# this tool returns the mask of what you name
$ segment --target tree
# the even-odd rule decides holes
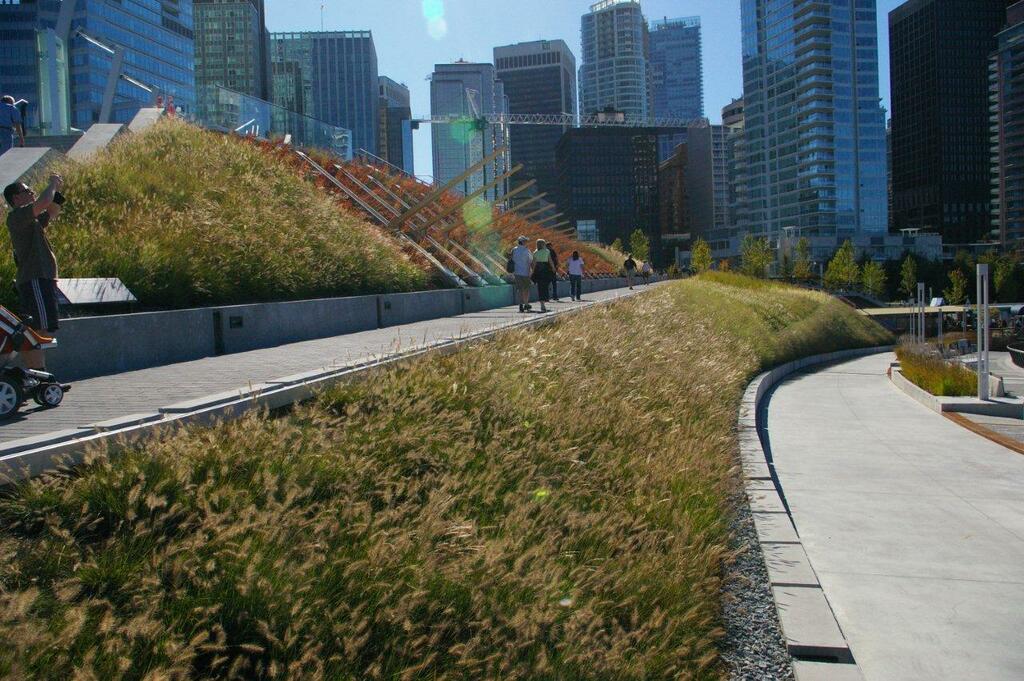
[[[744,238],[741,245],[741,270],[745,275],[762,278],[767,277],[767,270],[773,259],[772,251],[768,239],[756,237],[748,233]]]
[[[630,251],[635,258],[641,261],[645,261],[649,260],[650,254],[650,243],[648,237],[642,230],[637,229],[630,235]]]
[[[810,281],[814,276],[812,268],[811,257],[811,249],[810,240],[806,237],[801,237],[798,242],[796,248],[796,253],[793,268],[793,276],[796,280],[804,282]]]
[[[865,293],[875,298],[881,298],[885,295],[886,285],[886,274],[882,265],[874,261],[868,261],[863,267],[861,275],[862,286]]]
[[[1016,301],[1018,289],[1016,275],[1017,264],[1013,257],[1008,255],[1000,255],[995,261],[991,274],[991,279],[997,301],[1005,303]]]
[[[694,272],[698,274],[708,271],[711,267],[712,263],[712,253],[709,245],[703,238],[698,238],[693,245],[691,252],[691,266]]]
[[[950,287],[942,291],[948,305],[961,305],[966,301],[967,293],[967,278],[963,271],[959,269],[954,269],[949,274]]]
[[[832,290],[849,290],[855,288],[860,281],[860,268],[857,263],[854,248],[851,241],[847,240],[834,255],[827,267],[825,274],[825,288]]]
[[[623,252],[623,245],[621,239],[616,238],[609,247],[612,250],[621,253]]]
[[[916,261],[912,255],[907,255],[900,268],[900,287],[899,291],[904,294],[907,298],[912,298],[916,297],[918,280],[917,265]]]

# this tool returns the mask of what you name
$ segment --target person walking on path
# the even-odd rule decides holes
[[[45,230],[59,215],[64,199],[60,191],[64,180],[58,175],[52,175],[46,190],[37,198],[33,190],[23,183],[17,182],[4,188],[4,197],[11,209],[6,218],[17,270],[16,285],[23,314],[30,319],[29,326],[49,336],[58,329],[57,281],[58,273],[56,260]],[[27,369],[45,370],[45,359],[42,351],[34,350],[21,354]]]
[[[551,262],[551,250],[547,248],[546,242],[542,239],[538,239],[536,243],[536,249],[533,255],[534,262],[533,281],[537,284],[542,313],[547,312],[546,303],[550,300],[549,296],[550,286],[555,280],[555,275]]]
[[[585,270],[585,264],[578,251],[574,251],[568,261],[568,269],[570,284],[571,299],[575,301],[581,301],[582,289],[582,281]]]
[[[513,271],[515,292],[519,305],[519,312],[524,313],[531,309],[529,302],[531,283],[531,276],[533,272],[534,264],[533,256],[526,244],[528,239],[524,236],[520,236],[517,241],[517,246],[512,250],[511,257],[514,267]]]
[[[641,273],[644,281],[644,285],[648,285],[650,277],[653,272],[652,264],[648,261],[644,261],[641,269]]]
[[[637,264],[633,258],[631,253],[627,253],[627,259],[623,262],[623,267],[625,271],[628,286],[630,290],[633,290],[634,277],[636,276]]]
[[[559,265],[559,260],[557,252],[553,246],[548,248],[551,255],[551,267],[553,275],[553,279],[551,283],[551,298],[553,302],[560,302],[557,289],[557,284],[559,277],[558,273]]]
[[[0,98],[0,155],[14,147],[14,136],[17,132],[22,147],[25,143],[23,124],[21,114],[12,96],[6,95]]]

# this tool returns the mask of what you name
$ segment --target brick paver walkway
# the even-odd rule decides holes
[[[536,319],[538,314],[523,315],[513,306],[476,313],[304,342],[83,380],[74,384],[61,407],[51,410],[38,409],[31,401],[16,418],[0,424],[0,443],[65,430],[142,412],[149,412],[176,403],[322,368],[363,362],[426,344],[436,344],[501,328],[513,327]],[[587,294],[583,303],[553,303],[550,307],[558,315],[574,309],[632,294],[627,288]]]

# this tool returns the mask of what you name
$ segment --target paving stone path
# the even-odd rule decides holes
[[[381,357],[424,344],[436,344],[501,328],[509,328],[537,318],[539,314],[519,314],[516,305],[476,313],[304,342],[83,380],[74,384],[61,407],[51,410],[40,410],[31,401],[16,418],[0,424],[0,444],[157,409],[172,404],[329,366],[337,366]],[[587,294],[582,303],[561,302],[549,305],[556,315],[578,308],[640,292],[626,289],[615,289]]]
[[[768,431],[777,473],[805,550],[867,681],[1020,680],[1024,662],[1024,457],[967,430],[933,412],[891,386],[885,372],[894,355],[880,354],[794,377],[777,388],[768,405]]]

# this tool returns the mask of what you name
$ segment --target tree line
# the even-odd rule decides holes
[[[994,302],[1010,303],[1019,302],[1024,286],[1024,271],[1020,257],[1016,254],[992,251],[976,257],[967,251],[959,251],[952,261],[926,259],[908,252],[898,260],[875,261],[864,255],[858,257],[854,245],[848,240],[833,254],[822,274],[815,271],[810,240],[805,237],[799,239],[792,254],[784,253],[778,259],[767,238],[748,235],[742,240],[738,262],[739,270],[750,276],[764,278],[770,276],[805,285],[820,285],[832,292],[861,293],[880,300],[891,301],[908,300],[916,298],[918,282],[923,282],[931,295],[944,297],[947,304],[957,305],[966,303],[975,297],[974,273],[977,263],[987,263],[990,267],[991,297]],[[729,260],[714,262],[710,244],[698,238],[691,248],[691,270],[698,274],[714,268],[731,270],[733,263]]]

